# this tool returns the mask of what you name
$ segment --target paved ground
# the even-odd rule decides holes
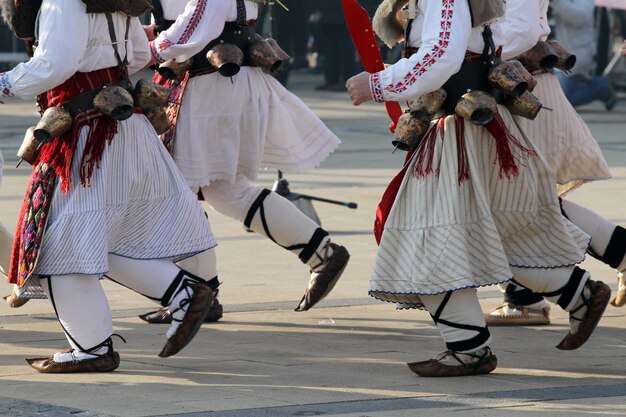
[[[308,282],[307,271],[296,258],[213,211],[209,216],[220,243],[218,253],[225,317],[218,323],[204,326],[192,344],[174,358],[161,359],[156,356],[164,342],[166,326],[144,324],[136,316],[153,305],[129,291],[106,282],[116,329],[128,342],[115,341],[123,361],[118,371],[109,374],[65,375],[39,375],[25,364],[23,357],[44,356],[67,346],[47,301],[34,301],[15,311],[0,302],[0,416],[208,416],[235,417],[330,416],[373,417],[429,415],[500,416],[626,415],[626,310],[610,307],[591,341],[577,352],[562,352],[554,348],[567,330],[566,314],[554,310],[552,326],[492,329],[500,367],[490,376],[449,379],[421,379],[410,372],[404,363],[429,357],[443,348],[426,312],[395,311],[393,306],[372,301],[365,294],[376,248],[371,233],[374,208],[385,185],[402,161],[403,153],[392,154],[383,107],[375,103],[353,109],[344,93],[321,93],[312,91],[320,76],[300,75],[294,77],[292,87],[345,142],[320,168],[308,174],[288,176],[292,191],[359,203],[356,211],[332,204],[314,203],[325,228],[352,252],[351,263],[332,295],[309,313],[292,312]],[[599,106],[589,106],[581,110],[604,150],[615,175],[612,180],[583,187],[570,197],[616,222],[626,224],[624,191],[626,187],[626,105],[622,103],[609,114]],[[33,105],[11,100],[0,108],[0,146],[7,160],[0,198],[0,221],[13,228],[29,170],[27,166],[13,168],[24,129],[36,121]],[[603,279],[615,288],[615,272],[590,259],[584,263],[596,279]],[[491,287],[479,291],[485,311],[500,302],[499,292]],[[258,182],[270,188],[277,174],[264,171]]]

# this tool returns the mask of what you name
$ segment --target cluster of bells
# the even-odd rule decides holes
[[[492,87],[502,90],[505,95],[505,105],[512,114],[534,120],[543,104],[532,93],[537,83],[529,71],[550,71],[557,68],[567,72],[575,65],[576,57],[569,52],[557,41],[539,42],[539,43],[516,60],[503,61],[493,66],[489,71],[488,80]],[[416,149],[429,129],[431,120],[439,115],[447,97],[446,90],[440,89],[408,101],[409,110],[402,115],[397,123],[392,144],[396,149],[410,152]],[[455,113],[476,125],[484,125],[491,122],[497,111],[497,101],[492,95],[484,91],[474,90],[462,95],[455,105]]]
[[[116,85],[106,85],[93,97],[92,108],[114,120],[120,121],[128,119],[133,115],[135,107],[139,107],[151,123],[159,135],[170,129],[171,123],[164,109],[170,102],[171,89],[141,78],[136,84],[134,88]],[[17,153],[18,157],[32,165],[36,160],[41,147],[55,138],[62,136],[71,129],[73,122],[72,114],[62,106],[46,109],[37,125],[27,129],[24,139]],[[270,72],[275,72],[283,67],[290,57],[278,45],[274,39],[265,39],[257,35],[250,44],[248,58],[252,66],[256,66]],[[238,73],[244,61],[244,54],[238,46],[228,43],[219,43],[209,50],[206,57],[210,64],[223,76],[231,77]],[[158,71],[163,78],[170,80],[180,80],[189,69],[193,58],[181,62],[173,60],[166,61],[159,66]]]

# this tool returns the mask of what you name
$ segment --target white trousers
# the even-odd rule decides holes
[[[98,276],[90,275],[63,275],[46,278],[42,278],[42,286],[52,304],[71,347],[80,351],[88,351],[93,348],[101,345],[109,339],[113,333],[112,317],[108,302]],[[135,260],[110,254],[108,261],[110,270],[107,275],[114,281],[159,303],[181,270],[172,262],[168,260]]]

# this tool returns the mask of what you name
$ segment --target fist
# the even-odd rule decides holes
[[[362,72],[354,76],[347,80],[346,84],[347,92],[351,99],[353,103],[353,105],[357,106],[363,103],[369,101],[373,99],[370,88],[370,83],[369,81],[370,73],[366,72]]]

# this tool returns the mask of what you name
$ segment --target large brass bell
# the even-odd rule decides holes
[[[73,120],[71,114],[65,109],[61,107],[50,107],[44,111],[41,119],[35,127],[33,133],[34,139],[40,144],[44,144],[51,141],[51,140],[64,134],[71,128]]]
[[[277,41],[272,38],[267,38],[266,40],[270,46],[274,51],[278,57],[281,61],[281,63],[277,69],[278,70],[282,69],[289,61],[291,57],[280,47]]]
[[[24,160],[30,164],[33,165],[38,155],[40,148],[42,144],[35,139],[34,133],[35,127],[33,126],[28,128],[26,132],[22,143],[17,153],[17,156],[20,157],[20,161],[17,166]]]
[[[556,67],[566,72],[571,70],[575,66],[576,62],[576,56],[570,52],[559,42],[555,40],[551,40],[547,42],[552,48],[555,52],[558,58],[557,62]]]
[[[158,107],[164,107],[168,105],[171,91],[165,87],[144,79],[140,79],[136,84],[133,93],[134,104],[145,111]]]
[[[504,61],[489,69],[488,80],[492,86],[497,87],[504,91],[505,94],[515,97],[521,96],[528,88],[528,84],[521,73],[511,61]]]
[[[517,58],[530,71],[542,70],[547,71],[552,70],[557,65],[558,59],[556,52],[547,42],[540,41],[532,48]]]
[[[536,96],[529,92],[527,92],[518,98],[510,97],[507,98],[505,104],[511,114],[527,118],[531,120],[534,120],[542,107],[542,104]]]
[[[171,122],[164,109],[160,107],[155,107],[144,112],[145,117],[149,120],[158,135],[165,133],[171,126]]]
[[[207,53],[206,57],[209,62],[222,76],[231,77],[238,73],[243,62],[244,56],[242,50],[236,45],[228,43],[219,43],[210,49]]]
[[[414,116],[409,112],[405,112],[398,120],[392,141],[392,145],[397,149],[404,151],[410,152],[414,150],[418,147],[426,133],[430,125],[430,121],[421,120]]]
[[[474,90],[463,95],[458,101],[455,108],[456,114],[476,125],[483,125],[489,123],[493,118],[497,110],[497,103],[495,98],[488,93],[478,90]]]
[[[102,88],[102,90],[93,98],[93,107],[101,113],[110,117],[115,120],[121,121],[130,118],[134,112],[133,96],[123,87],[113,85],[109,85]]]
[[[537,82],[530,72],[517,60],[510,60],[509,63],[513,68],[515,68],[526,82],[528,86],[527,91],[532,92],[536,86]]]
[[[168,80],[176,80],[181,78],[187,70],[188,71],[192,64],[192,60],[191,58],[179,63],[175,59],[171,59],[160,64],[157,71],[162,77]]]
[[[408,106],[412,115],[419,120],[428,121],[432,120],[442,107],[447,97],[446,91],[442,88],[437,90],[423,95],[417,98],[408,101]]]
[[[258,36],[257,36],[250,46],[249,51],[250,60],[254,66],[261,68],[267,71],[274,72],[283,66],[285,61],[279,57],[278,53],[269,41]]]

